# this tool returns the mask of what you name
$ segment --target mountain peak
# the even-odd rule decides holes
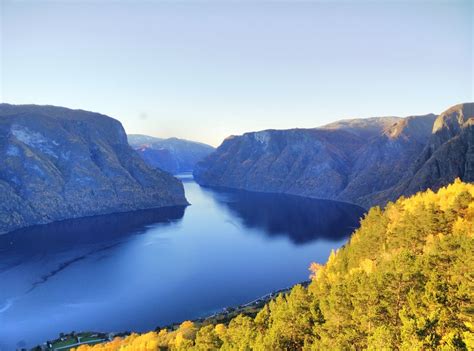
[[[460,129],[465,127],[474,123],[474,103],[462,103],[451,107],[445,111],[438,117],[434,123],[432,132],[435,134],[440,132],[444,130],[451,137],[458,133],[459,133]]]
[[[404,138],[406,139],[413,138],[420,142],[426,142],[427,138],[430,136],[433,123],[437,116],[433,114],[427,114],[429,115],[414,116],[410,116],[402,119],[398,121],[389,127],[384,130],[383,134],[387,136],[390,139]]]

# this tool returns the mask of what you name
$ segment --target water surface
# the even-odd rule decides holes
[[[292,196],[209,189],[200,187],[189,177],[183,178],[187,199],[193,205],[186,207],[177,207],[79,219],[35,227],[0,236],[0,351],[9,351],[19,347],[29,347],[57,337],[60,332],[79,331],[144,331],[153,329],[157,326],[208,315],[225,307],[245,303],[267,293],[307,279],[309,262],[324,262],[333,248],[340,247],[357,225],[364,210],[351,204]]]

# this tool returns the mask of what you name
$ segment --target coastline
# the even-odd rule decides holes
[[[235,317],[241,314],[252,317],[256,315],[265,304],[274,299],[279,295],[288,293],[294,286],[299,285],[306,287],[310,284],[310,280],[306,280],[284,288],[273,291],[241,305],[225,307],[221,310],[205,317],[190,320],[198,326],[221,323],[226,324]],[[45,342],[30,349],[33,351],[54,350],[66,351],[78,346],[85,344],[96,344],[110,341],[117,337],[124,337],[133,333],[132,331],[114,332],[95,332],[86,331],[82,332],[61,333],[57,339]],[[183,321],[180,322],[174,322],[165,326],[158,326],[153,330],[157,332],[164,329],[171,330],[177,330]],[[81,343],[81,339],[86,340]]]

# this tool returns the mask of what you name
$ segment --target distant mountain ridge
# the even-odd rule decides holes
[[[376,204],[383,204],[402,195],[407,195],[431,187],[436,189],[451,182],[457,177],[470,182],[474,176],[473,103],[468,103],[454,106],[439,116],[432,114],[402,118],[398,117],[379,117],[338,121],[322,127],[311,129],[267,130],[227,138],[215,152],[196,165],[194,173],[196,179],[201,185],[244,189],[249,190],[282,193],[352,202],[367,208]]]
[[[64,219],[119,212],[125,212],[134,210],[187,204],[181,182],[167,173],[152,169],[143,162],[128,144],[125,132],[120,122],[107,116],[87,111],[51,106],[0,104],[0,154],[2,161],[0,165],[0,234],[26,226],[47,223]]]
[[[390,128],[398,122],[404,119],[400,117],[388,117],[379,117],[359,118],[345,119],[330,123],[323,126],[319,127],[320,129],[339,130],[344,130],[360,137],[374,137],[372,136],[382,133],[386,129]]]
[[[166,139],[137,134],[128,134],[128,143],[137,151],[145,162],[154,168],[158,168],[173,174],[177,174],[183,172],[189,172],[193,171],[195,164],[207,156],[215,150],[212,146],[198,142],[175,138],[168,138]]]

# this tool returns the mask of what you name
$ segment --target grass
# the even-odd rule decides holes
[[[72,345],[76,343],[76,340],[72,338],[68,339],[67,340],[54,342],[52,345],[53,345],[53,349],[63,347],[70,345]]]

